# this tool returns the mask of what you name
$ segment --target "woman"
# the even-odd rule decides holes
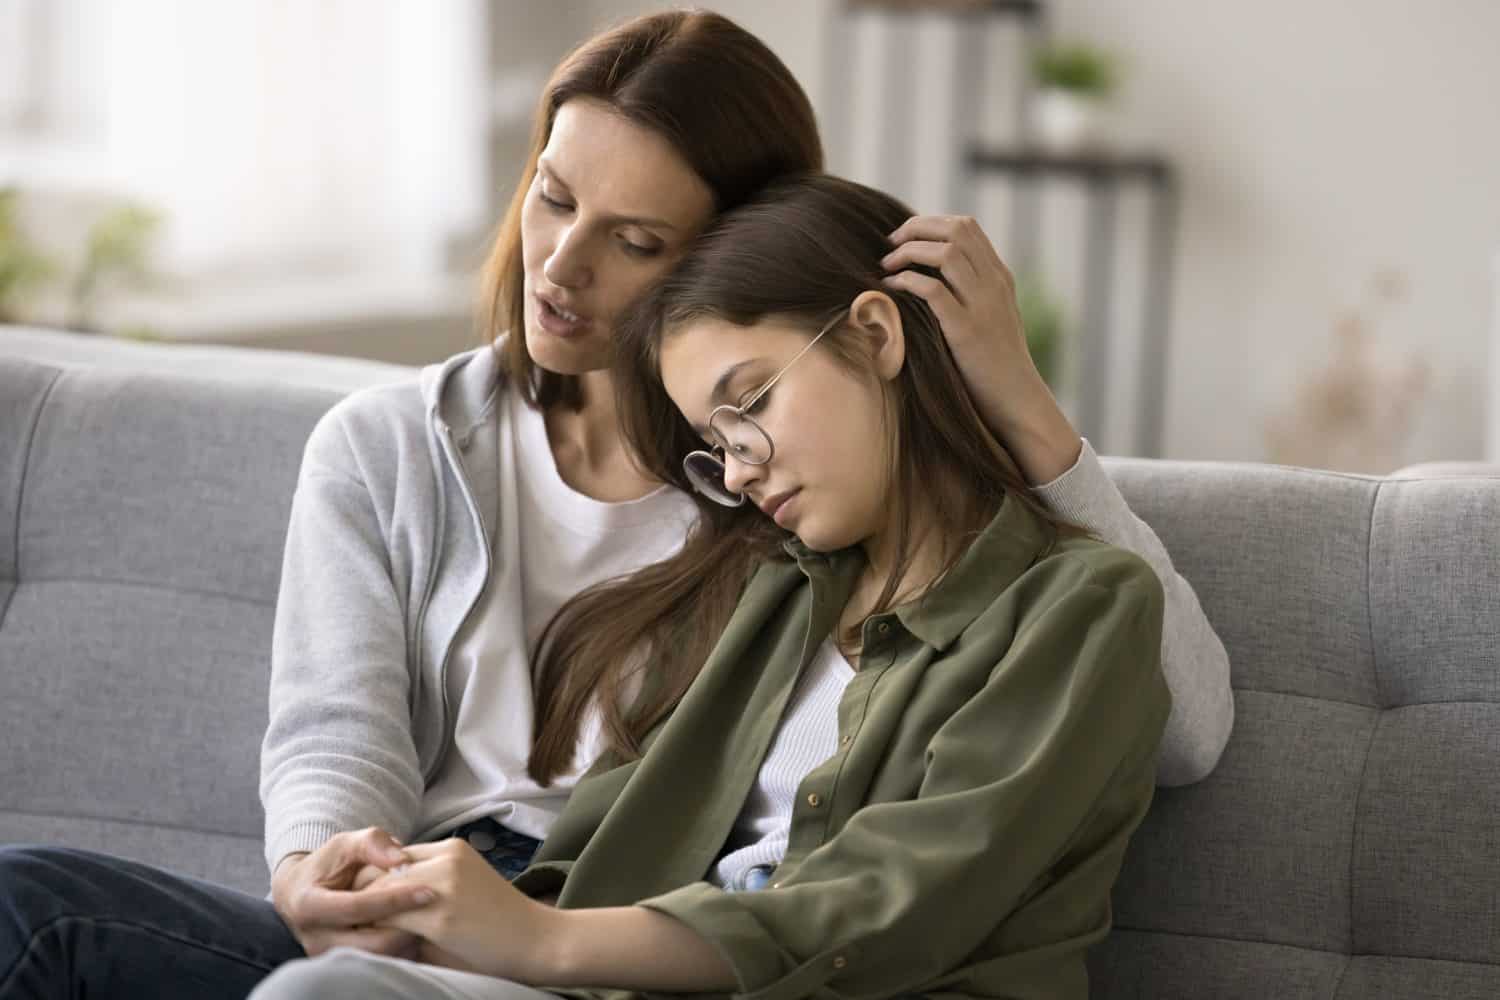
[[[501,871],[516,872],[553,821],[584,762],[603,745],[631,746],[655,719],[552,714],[539,725],[533,711],[529,652],[556,608],[588,586],[675,553],[696,513],[692,499],[640,471],[621,435],[607,368],[615,316],[662,276],[715,214],[736,207],[777,177],[822,166],[812,108],[782,63],[754,37],[713,13],[675,12],[640,18],[586,42],[560,65],[541,100],[531,156],[493,250],[487,319],[496,344],[425,371],[420,383],[359,393],[332,409],[309,439],[292,514],[277,615],[262,787],[274,904],[85,851],[0,850],[0,895],[15,901],[0,928],[0,997],[22,982],[78,981],[110,995],[130,995],[141,967],[152,970],[151,995],[171,995],[160,970],[241,994],[283,960],[346,945],[386,954],[417,954],[418,937],[376,924],[422,903],[400,884],[352,890],[365,864],[393,865],[404,843],[461,835]],[[976,406],[1050,507],[1151,560],[1168,588],[1164,657],[1179,708],[1169,725],[1160,778],[1180,783],[1208,773],[1228,737],[1231,709],[1225,653],[1154,535],[1128,511],[1025,357],[1008,273],[969,221],[915,218],[893,233],[890,286],[926,297],[940,320]],[[85,956],[72,941],[40,935],[64,916],[98,917],[101,936]],[[947,286],[911,269],[912,265],[940,264]]]
[[[780,185],[717,225],[620,333],[619,409],[648,469],[717,503],[680,554],[644,573],[588,591],[565,609],[559,624],[609,613],[592,637],[653,663],[652,678],[687,673],[700,658],[695,636],[718,637],[672,717],[651,729],[643,756],[607,759],[577,789],[534,865],[512,887],[461,846],[414,845],[408,868],[375,881],[424,885],[435,901],[390,922],[431,942],[458,971],[342,951],[285,965],[255,991],[256,1000],[342,995],[373,997],[510,997],[549,987],[771,996],[928,994],[1059,998],[1088,996],[1083,952],[1109,929],[1109,894],[1129,837],[1152,800],[1156,751],[1171,702],[1160,668],[1162,586],[1143,560],[1087,537],[1037,504],[968,401],[933,312],[914,294],[882,290],[883,237],[907,212],[890,197],[817,174]],[[707,604],[653,600],[665,572],[702,580]],[[522,892],[562,891],[557,909],[531,901]],[[585,645],[563,652],[561,667],[584,667]],[[706,573],[694,549],[718,557]]]

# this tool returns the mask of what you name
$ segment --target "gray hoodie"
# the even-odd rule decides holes
[[[271,869],[289,853],[314,850],[336,833],[377,825],[405,841],[414,836],[424,790],[443,763],[454,732],[444,673],[453,639],[482,594],[490,569],[491,508],[473,497],[497,495],[497,472],[487,448],[465,454],[475,428],[492,419],[504,383],[495,351],[482,347],[422,370],[417,381],[366,388],[339,402],[318,422],[307,443],[291,513],[275,621],[267,729],[261,757],[261,797],[266,816],[265,857]],[[1129,509],[1086,442],[1077,466],[1036,492],[1048,505],[1112,543],[1144,556],[1163,581],[1166,598],[1162,667],[1174,699],[1158,766],[1158,780],[1167,785],[1197,781],[1212,769],[1229,737],[1233,714],[1227,657],[1187,582],[1176,573],[1160,540]]]

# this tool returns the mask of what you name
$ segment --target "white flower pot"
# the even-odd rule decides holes
[[[1107,144],[1107,115],[1105,105],[1101,99],[1049,87],[1034,94],[1031,100],[1031,119],[1032,133],[1036,143],[1047,152],[1059,155],[1075,154],[1099,149]]]

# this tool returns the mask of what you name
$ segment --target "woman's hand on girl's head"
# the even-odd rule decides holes
[[[425,906],[394,916],[378,925],[418,936],[424,942],[419,953],[426,961],[523,982],[536,982],[551,934],[551,923],[560,912],[519,892],[462,838],[449,838],[438,842],[417,844],[404,848],[411,863],[384,874],[382,884],[405,881],[430,891],[431,899]]]
[[[889,274],[883,281],[888,288],[915,294],[928,303],[939,323],[973,401],[985,423],[1016,460],[1026,478],[1034,484],[1048,483],[1071,467],[1081,450],[1081,440],[1038,372],[1028,350],[1017,301],[1014,278],[979,224],[969,216],[924,216],[912,216],[888,237],[895,249],[882,260]],[[928,267],[942,274],[942,280],[908,268],[915,264]]]

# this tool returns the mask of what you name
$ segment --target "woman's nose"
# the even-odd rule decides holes
[[[588,257],[588,245],[584,234],[575,226],[563,232],[544,266],[544,273],[549,282],[562,287],[577,288],[586,286],[592,278],[592,270]]]

